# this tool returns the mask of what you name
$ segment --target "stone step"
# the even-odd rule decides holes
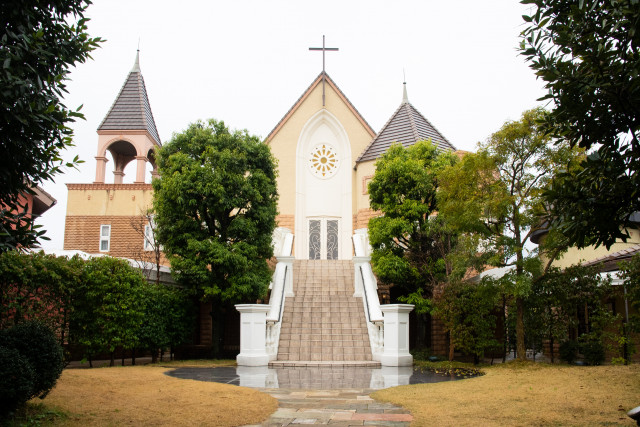
[[[293,271],[294,297],[287,297],[281,325],[278,355],[276,363],[312,363],[316,366],[320,363],[338,364],[343,363],[360,363],[380,365],[372,360],[368,332],[365,320],[362,299],[354,296],[354,267],[352,261],[312,261],[294,260]]]

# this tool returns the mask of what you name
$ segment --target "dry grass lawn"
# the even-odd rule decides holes
[[[162,426],[234,426],[261,422],[277,409],[277,399],[255,390],[225,384],[179,379],[164,375],[168,368],[141,366],[93,369],[65,370],[54,389],[43,402],[49,407],[56,407],[69,414],[67,419],[59,420],[55,425],[76,426],[111,426],[128,425],[143,426],[147,425]]]
[[[567,366],[556,366],[529,363],[521,365],[509,364],[485,368],[486,376],[452,382],[404,386],[378,391],[371,395],[377,400],[393,402],[410,410],[414,417],[412,426],[447,426],[451,425],[478,426],[551,425],[635,425],[633,421],[626,416],[626,412],[640,404],[640,365],[587,367]]]

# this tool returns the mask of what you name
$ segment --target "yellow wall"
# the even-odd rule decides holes
[[[357,206],[356,211],[363,209],[368,209],[370,206],[367,185],[375,173],[375,160],[371,160],[357,164],[356,177],[354,182],[353,201],[354,206]]]
[[[603,245],[597,248],[592,246],[583,249],[579,249],[574,247],[569,249],[566,253],[553,262],[553,266],[561,268],[565,268],[577,264],[590,261],[622,250],[638,244],[640,243],[640,231],[636,230],[629,230],[630,237],[626,243],[620,242],[615,243],[608,251]],[[546,264],[547,258],[541,256],[542,262]]]
[[[150,184],[68,184],[67,216],[135,216],[143,214],[152,204],[153,191]]]

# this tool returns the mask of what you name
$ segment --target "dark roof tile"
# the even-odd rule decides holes
[[[99,127],[98,130],[147,130],[154,140],[161,146],[160,138],[155,123],[148,98],[146,89],[143,77],[137,66],[129,74],[118,96]]]
[[[421,140],[426,140],[431,139],[437,148],[441,150],[455,150],[455,148],[422,114],[405,99],[382,129],[360,156],[356,162],[360,162],[374,160],[386,152],[394,142],[401,143],[404,147],[408,147]]]

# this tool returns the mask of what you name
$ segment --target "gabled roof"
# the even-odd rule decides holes
[[[326,84],[333,88],[338,95],[348,107],[363,126],[372,137],[375,136],[375,132],[358,111],[326,72],[322,71],[318,76],[311,84],[272,130],[264,140],[267,144],[277,133],[298,108],[306,99],[315,88],[318,85],[322,83],[322,78],[324,74]]]
[[[427,140],[430,138],[435,146],[440,150],[456,150],[454,146],[409,102],[406,93],[406,87],[405,85],[403,100],[400,106],[391,117],[382,129],[356,161],[356,163],[365,161],[374,160],[386,152],[394,142],[401,143],[404,147],[408,147],[421,140]]]
[[[97,131],[106,130],[146,130],[157,143],[161,145],[160,138],[155,123],[148,98],[146,89],[139,65],[139,52],[137,53],[135,63],[111,108],[99,127]]]

